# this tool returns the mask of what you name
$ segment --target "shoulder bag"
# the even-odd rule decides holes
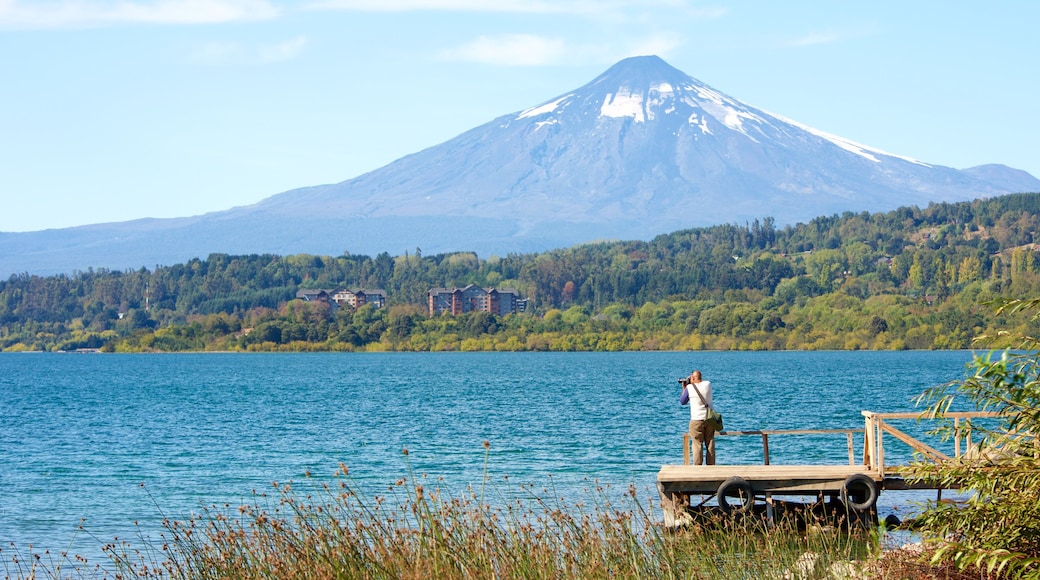
[[[697,388],[695,383],[690,383],[693,389],[707,410],[706,422],[713,424],[715,431],[723,431],[723,418],[722,414],[715,410],[712,405],[709,405]]]

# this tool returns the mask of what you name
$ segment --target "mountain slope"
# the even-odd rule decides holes
[[[3,258],[0,272],[66,270],[91,266],[123,267],[169,263],[212,252],[402,253],[420,246],[425,253],[472,249],[483,254],[541,250],[604,238],[647,238],[681,228],[774,217],[779,225],[844,211],[879,211],[937,201],[957,201],[1018,191],[1040,191],[1040,181],[1027,173],[995,164],[961,171],[890,154],[833,136],[738,101],[673,68],[655,56],[622,60],[585,86],[525,110],[498,118],[445,142],[343,183],[287,191],[250,206],[179,220],[152,220],[0,236],[2,254],[32,257],[30,262]]]

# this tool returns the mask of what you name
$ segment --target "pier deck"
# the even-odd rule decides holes
[[[684,434],[684,465],[663,465],[657,475],[657,487],[661,496],[666,525],[677,525],[684,520],[684,511],[690,508],[692,495],[706,496],[701,505],[714,497],[725,512],[741,512],[753,510],[756,499],[783,495],[829,497],[845,504],[850,510],[876,518],[875,504],[881,491],[892,489],[940,489],[937,485],[922,481],[909,482],[903,478],[907,466],[886,466],[884,460],[884,433],[888,434],[912,448],[919,456],[938,462],[959,458],[973,446],[971,440],[971,420],[975,418],[994,417],[996,413],[948,413],[945,418],[952,419],[956,427],[953,451],[948,455],[893,427],[886,419],[919,419],[919,415],[911,413],[891,413],[885,414],[863,411],[865,429],[759,431],[721,432],[720,436],[745,435],[761,436],[763,446],[763,465],[724,465],[698,466],[690,465],[690,434]],[[769,437],[777,435],[817,435],[822,434],[846,434],[848,465],[771,465],[769,455]],[[853,435],[858,433],[864,436],[862,461],[857,462],[854,454]]]
[[[714,494],[722,482],[732,477],[740,477],[749,482],[755,494],[769,492],[778,494],[807,495],[822,492],[838,493],[846,479],[855,474],[864,474],[880,485],[883,480],[879,474],[865,466],[841,465],[720,465],[712,466],[664,465],[659,472],[657,479],[660,489],[671,492],[698,494]]]

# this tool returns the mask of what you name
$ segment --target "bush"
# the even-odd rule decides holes
[[[930,389],[920,399],[929,405],[927,415],[941,419],[961,396],[979,410],[996,412],[1000,418],[995,426],[973,425],[973,429],[984,437],[979,452],[940,464],[915,464],[915,478],[936,480],[944,487],[961,489],[969,497],[963,504],[935,503],[919,518],[919,524],[936,548],[932,562],[951,562],[961,569],[977,567],[1015,578],[1040,579],[1040,398],[1040,341],[1027,335],[1003,332],[979,339],[1004,350],[975,357],[964,380]],[[1040,299],[1001,301],[996,313],[1034,312],[1034,319],[1040,316]],[[953,425],[947,421],[937,430],[947,437],[955,436]]]

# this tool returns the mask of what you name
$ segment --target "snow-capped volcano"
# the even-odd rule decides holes
[[[682,228],[772,217],[781,225],[843,211],[884,210],[906,205],[970,199],[1040,186],[1030,175],[1011,188],[972,174],[889,153],[844,139],[747,105],[675,69],[656,56],[624,59],[585,86],[524,110],[494,120],[442,144],[404,158],[361,177],[339,184],[293,191],[265,200],[257,210],[298,212],[306,207],[335,208],[336,214],[368,218],[396,216],[447,216],[504,220],[517,226],[510,236],[518,241],[527,235],[566,232],[568,237],[552,236],[550,244],[569,244],[595,238],[646,237]]]
[[[847,140],[748,105],[683,73],[653,55],[624,59],[584,86],[479,126],[450,140],[345,182],[287,191],[250,206],[189,218],[149,220],[0,236],[0,273],[66,271],[90,266],[129,267],[179,262],[214,252],[239,253],[401,253],[419,246],[427,253],[472,249],[482,255],[544,250],[599,239],[646,238],[680,229],[772,217],[779,226],[846,211],[885,211],[901,206],[970,199],[1013,192],[1040,191],[1040,181],[1027,173],[996,164],[961,170],[929,164]]]

